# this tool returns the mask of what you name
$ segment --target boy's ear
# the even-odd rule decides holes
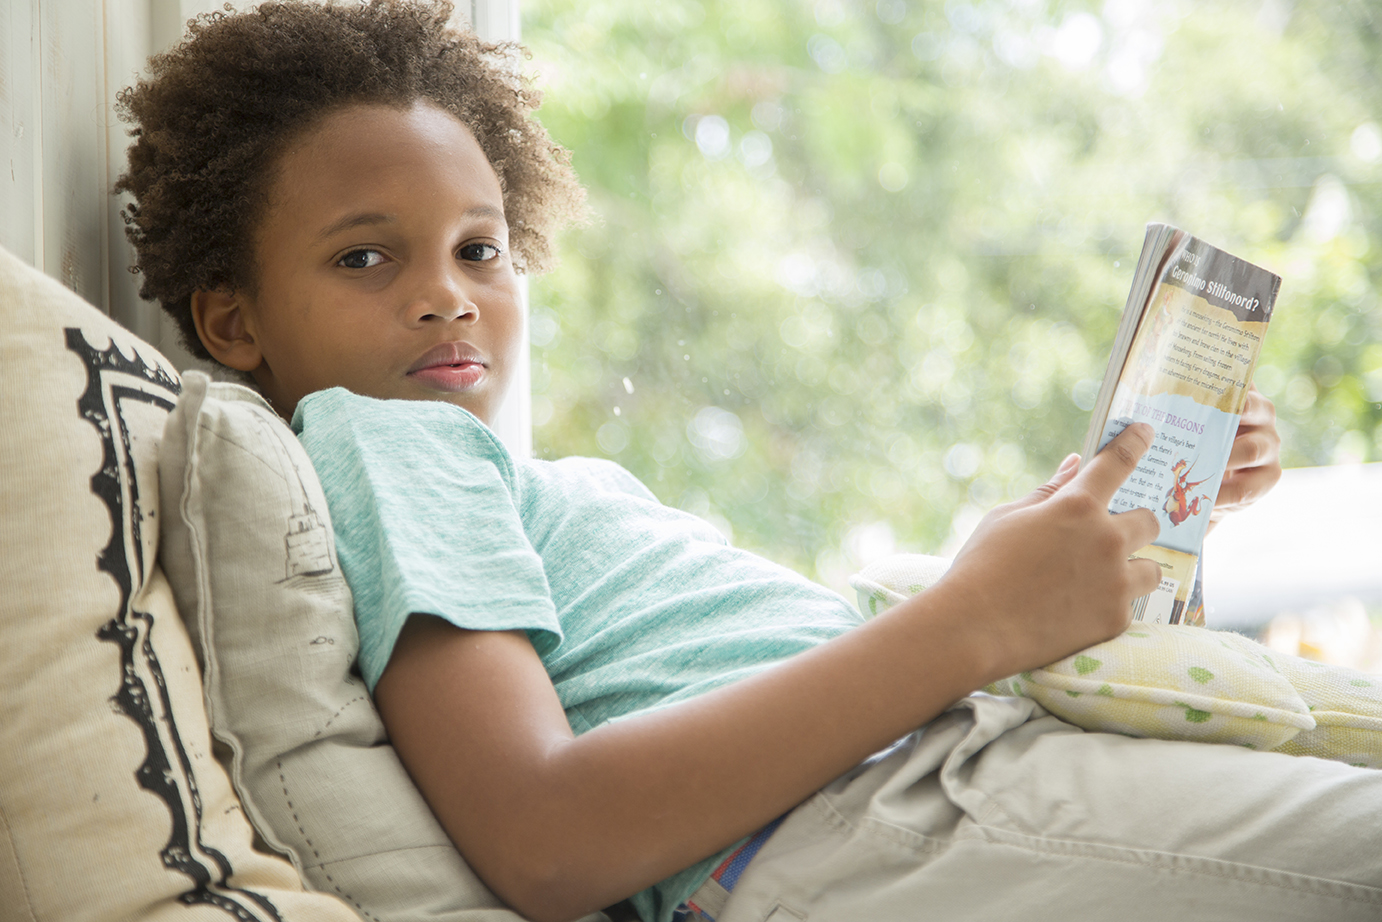
[[[243,300],[240,293],[225,289],[195,291],[191,297],[191,309],[197,333],[202,343],[214,359],[222,365],[244,372],[252,372],[262,364],[263,356],[251,329],[247,326]]]

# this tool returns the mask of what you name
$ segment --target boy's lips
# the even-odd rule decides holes
[[[457,392],[471,389],[483,379],[488,367],[474,347],[465,342],[441,344],[428,351],[408,369],[407,376],[431,388],[449,392]]]

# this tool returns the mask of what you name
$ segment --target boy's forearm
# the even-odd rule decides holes
[[[534,920],[570,918],[615,902],[753,832],[865,758],[991,679],[982,642],[945,608],[957,604],[943,591],[911,602],[840,638],[745,680],[658,712],[608,724],[574,738],[554,694],[533,693],[513,661],[535,656],[523,635],[479,635],[462,632],[429,618],[415,618],[376,694],[394,744],[445,827],[474,867],[501,897]],[[453,703],[510,684],[518,686],[481,710],[493,716],[477,726]],[[451,694],[436,695],[437,669],[453,674]],[[455,662],[447,647],[468,647]],[[455,665],[468,677],[454,678]]]

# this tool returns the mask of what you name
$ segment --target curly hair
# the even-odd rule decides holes
[[[150,61],[151,76],[120,92],[117,111],[132,126],[127,170],[114,189],[130,192],[135,202],[122,212],[137,258],[132,270],[143,274],[140,296],[157,302],[176,320],[193,355],[211,358],[195,332],[190,299],[196,290],[256,290],[254,244],[281,153],[328,114],[355,103],[406,106],[425,99],[448,111],[471,130],[500,181],[515,266],[521,271],[544,271],[552,261],[552,235],[583,212],[584,194],[569,166],[569,156],[533,117],[541,95],[518,70],[526,51],[513,43],[490,44],[448,25],[453,7],[445,0],[374,0],[346,5],[316,0],[275,0],[246,13],[214,12],[191,21],[185,41]]]

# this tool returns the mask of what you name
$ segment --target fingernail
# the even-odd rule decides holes
[[[1070,453],[1062,462],[1057,471],[1057,474],[1062,474],[1067,472],[1079,463],[1081,456],[1077,453]]]

